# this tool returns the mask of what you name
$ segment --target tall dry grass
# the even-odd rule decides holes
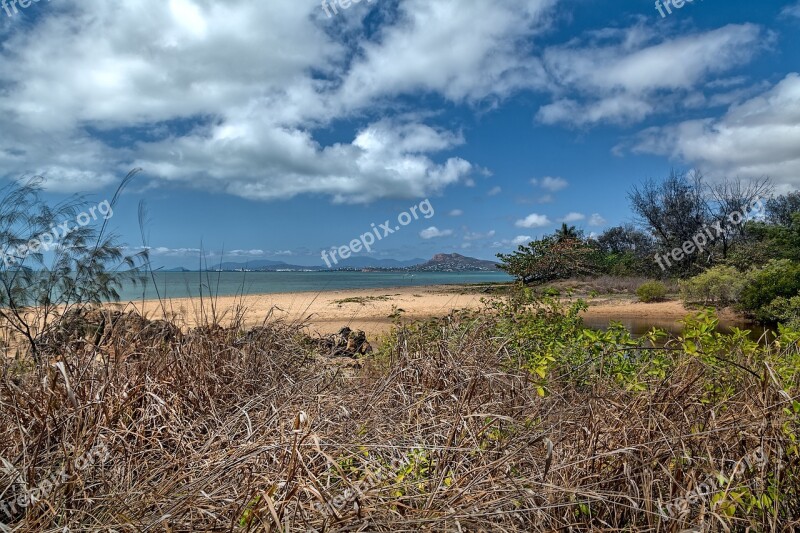
[[[798,382],[784,383],[764,366],[754,374],[743,372],[723,402],[708,404],[709,369],[701,360],[690,360],[643,391],[624,391],[609,381],[579,382],[563,367],[549,379],[548,396],[540,397],[536,382],[494,327],[495,317],[485,314],[455,314],[443,319],[402,328],[359,369],[325,360],[300,325],[271,320],[257,328],[208,326],[181,333],[125,328],[125,318],[99,339],[86,329],[51,348],[51,365],[34,365],[24,358],[0,362],[0,456],[8,462],[0,477],[0,503],[20,498],[54,473],[65,469],[64,479],[38,501],[0,518],[14,531],[679,531],[695,526],[708,530],[792,530],[800,516],[797,447],[790,436],[798,424],[785,390],[797,390]],[[729,516],[705,499],[687,507],[685,516],[667,520],[659,506],[683,498],[711,473],[728,472],[760,446],[768,460],[734,480],[729,489],[779,490],[771,505]],[[76,466],[76,459],[99,445],[109,452],[92,464]]]

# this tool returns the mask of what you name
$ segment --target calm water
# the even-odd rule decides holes
[[[668,320],[627,318],[615,320],[621,324],[636,337],[644,335],[654,327],[661,329],[674,336],[679,336],[683,331],[683,325],[678,322]],[[754,341],[762,340],[762,335],[767,334],[767,340],[773,340],[776,336],[776,331],[770,328],[753,323],[744,321],[731,322],[721,321],[716,331],[727,334],[731,332],[732,327],[751,331],[749,338]],[[604,330],[608,328],[609,320],[595,317],[584,317],[584,325],[589,328]]]
[[[250,272],[244,273],[228,272],[218,273],[154,273],[159,295],[168,298],[198,297],[204,295],[232,296],[240,294],[264,294],[294,292],[319,292],[346,289],[381,288],[496,282],[508,282],[514,279],[504,273],[488,272],[446,273],[418,273],[380,272],[369,273],[359,272]],[[148,279],[145,287],[126,284],[120,293],[122,301],[157,298],[152,280]]]

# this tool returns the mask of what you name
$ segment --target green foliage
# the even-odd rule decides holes
[[[789,298],[781,296],[773,300],[769,305],[764,308],[763,313],[771,319],[794,329],[800,330],[800,296]]]
[[[129,256],[124,255],[122,247],[108,231],[108,220],[104,219],[96,224],[80,224],[81,216],[88,218],[88,202],[78,196],[53,206],[48,205],[41,197],[41,179],[35,179],[25,183],[14,183],[0,190],[0,252],[5,256],[14,256],[13,260],[0,261],[0,315],[6,327],[25,339],[35,359],[38,359],[37,339],[58,327],[60,318],[68,311],[80,307],[119,299],[118,290],[125,278],[137,281],[138,265],[147,262],[147,252]],[[41,252],[41,238],[65,223],[70,231],[64,231],[47,254]],[[110,213],[122,190],[133,178],[138,171],[132,171],[122,182],[108,206]],[[21,249],[29,252],[18,253]]]
[[[544,238],[526,245],[519,246],[518,250],[510,254],[500,254],[496,256],[503,262],[499,267],[525,284],[540,284],[570,278],[575,276],[592,274],[598,272],[598,251],[591,243],[573,237],[570,228],[562,229],[562,233]]]
[[[740,298],[741,307],[759,320],[766,322],[774,322],[778,318],[769,312],[770,305],[778,298],[791,298],[800,295],[800,263],[784,259],[771,261],[761,269],[755,269],[748,273],[745,285]]]
[[[723,307],[727,306],[738,301],[745,284],[744,276],[734,268],[729,266],[716,266],[688,280],[680,282],[682,299],[687,303],[698,303]]]
[[[491,303],[497,312],[496,336],[505,339],[507,349],[520,357],[524,365],[539,381],[538,393],[544,397],[546,380],[551,368],[557,361],[556,356],[565,350],[567,340],[576,338],[582,329],[582,321],[579,314],[587,308],[584,302],[578,301],[566,308],[557,300],[546,296],[539,299],[531,289],[524,288],[511,297],[509,301],[495,301]]]
[[[625,225],[611,228],[603,232],[597,239],[597,244],[602,255],[601,262],[602,271],[613,276],[641,276],[652,272],[653,262],[653,257],[655,253],[655,241],[650,235],[630,225]]]
[[[660,301],[666,297],[667,289],[663,282],[657,281],[648,281],[639,287],[636,292],[639,300],[645,303],[650,303]]]

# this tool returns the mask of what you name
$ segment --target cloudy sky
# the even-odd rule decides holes
[[[7,0],[0,10],[0,176],[4,181],[37,174],[45,176],[48,196],[56,200],[77,192],[101,202],[132,167],[144,169],[116,208],[112,225],[132,248],[140,245],[136,203],[147,200],[150,242],[156,264],[194,266],[199,248],[233,259],[278,259],[297,264],[321,264],[320,249],[339,246],[428,198],[436,213],[429,219],[420,218],[376,245],[374,256],[407,259],[451,251],[488,259],[567,221],[591,233],[632,219],[625,196],[633,184],[677,170],[697,168],[713,178],[770,176],[782,190],[800,188],[800,1],[695,1],[662,16],[650,0],[366,0],[345,9],[315,0],[43,0],[25,7]]]

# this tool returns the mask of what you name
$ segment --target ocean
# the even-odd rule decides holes
[[[425,272],[406,273],[398,272],[214,272],[200,273],[196,272],[180,273],[155,272],[154,276],[158,292],[149,276],[144,286],[126,282],[120,291],[121,301],[162,298],[177,298],[206,296],[210,295],[223,296],[301,292],[321,292],[348,289],[382,288],[502,282],[513,281],[512,277],[500,272],[429,273]]]

